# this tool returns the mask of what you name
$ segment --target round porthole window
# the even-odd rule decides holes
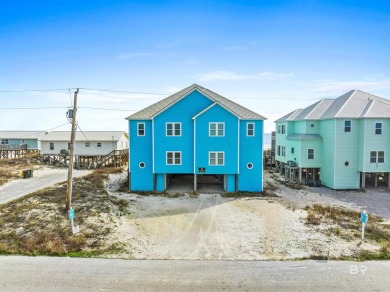
[[[349,166],[349,162],[347,161],[343,164],[345,164],[345,166]]]
[[[311,124],[312,129],[315,125],[313,124]]]
[[[248,169],[252,169],[253,167],[253,163],[249,162],[248,164],[247,162],[247,167]]]
[[[145,163],[144,162],[140,162],[139,165],[140,168],[144,168],[145,167]]]

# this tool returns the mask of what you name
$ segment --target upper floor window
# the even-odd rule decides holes
[[[101,142],[97,142],[97,147],[100,148],[101,148],[102,144]]]
[[[253,123],[247,123],[247,136],[254,136],[255,134],[255,124]]]
[[[209,165],[212,166],[223,166],[224,164],[224,152],[209,152]]]
[[[224,123],[220,123],[212,122],[214,123],[209,123],[209,136],[224,136],[224,128],[225,124]]]
[[[166,136],[181,136],[181,123],[166,123]]]
[[[168,151],[170,152],[166,152],[166,164],[169,165],[181,165],[181,152],[179,151]]]
[[[285,134],[285,132],[286,126],[285,125],[281,125],[281,134]]]
[[[1,144],[4,145],[8,145],[9,144],[9,140],[7,139],[1,139]]]
[[[90,147],[90,142],[85,142],[85,147]]]
[[[137,136],[145,136],[145,123],[137,123]]]
[[[375,134],[380,134],[378,135],[382,134],[382,122],[376,122],[375,125]]]
[[[308,152],[308,156],[307,156],[309,160],[315,159],[314,158],[314,149],[310,149],[309,147]]]
[[[370,151],[370,163],[384,163],[384,151]]]
[[[277,125],[277,134],[280,134],[280,125]]]
[[[350,120],[346,120],[345,122],[344,120],[344,132],[351,132],[351,122]]]
[[[277,155],[280,156],[281,152],[281,146],[277,145]]]
[[[285,146],[283,146],[281,147],[282,157],[285,157]]]
[[[51,141],[49,145],[50,149],[50,150],[54,150],[54,143],[52,142]]]
[[[26,139],[21,139],[21,143],[20,141],[21,144],[26,144]]]

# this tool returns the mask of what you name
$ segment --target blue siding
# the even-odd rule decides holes
[[[227,177],[227,190],[225,191],[230,192],[234,192],[236,191],[235,180],[235,174],[228,174]]]
[[[157,174],[156,177],[156,191],[161,192],[165,191],[165,174]]]
[[[198,167],[206,168],[206,174],[231,174],[238,173],[238,118],[234,115],[219,105],[215,105],[201,115],[196,118],[196,161],[195,170],[198,174]],[[209,137],[209,122],[225,122],[225,136],[220,137],[218,136]],[[224,152],[224,166],[209,166],[209,152],[211,151]]]
[[[152,121],[142,121],[133,120],[129,121],[130,145],[130,190],[135,191],[153,191],[154,186],[153,173],[152,148]],[[145,122],[145,136],[137,136],[137,122]],[[143,162],[145,163],[145,168],[140,168],[139,163]]]
[[[240,123],[240,172],[238,180],[238,187],[239,191],[259,192],[263,190],[263,167],[262,163],[263,143],[263,121],[255,120],[257,121],[241,120]],[[255,136],[247,136],[247,123],[255,123]],[[253,169],[248,169],[248,163],[253,163]]]
[[[204,109],[211,105],[212,101],[197,91],[194,91],[171,107],[154,118],[155,158],[155,173],[193,173],[194,168],[193,164],[194,150],[194,122],[192,118]],[[182,151],[182,160],[181,165],[166,165],[166,151]],[[177,137],[173,136],[166,137],[166,122],[181,122],[181,136]]]
[[[27,149],[38,149],[38,140],[36,139],[26,139]],[[8,139],[9,146],[10,145],[20,145],[22,139]],[[6,139],[8,138],[3,138]],[[1,139],[3,139],[2,137]]]

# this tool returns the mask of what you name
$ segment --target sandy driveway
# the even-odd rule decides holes
[[[14,180],[0,187],[0,203],[5,203],[47,187],[51,186],[57,183],[67,180],[68,170],[67,168],[57,168],[46,167],[34,171],[32,178],[28,179],[22,179]],[[85,175],[92,171],[86,170],[73,170],[73,176],[77,177]]]

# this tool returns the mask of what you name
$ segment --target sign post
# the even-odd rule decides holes
[[[73,220],[75,216],[75,213],[73,208],[71,206],[68,212],[68,215],[71,222],[72,233],[73,235],[79,232],[79,225],[75,226],[74,227],[74,222]]]
[[[367,224],[368,220],[368,215],[364,209],[361,214],[360,221],[361,219],[362,225],[362,235],[361,240],[364,241],[364,234],[365,228],[365,224]]]

